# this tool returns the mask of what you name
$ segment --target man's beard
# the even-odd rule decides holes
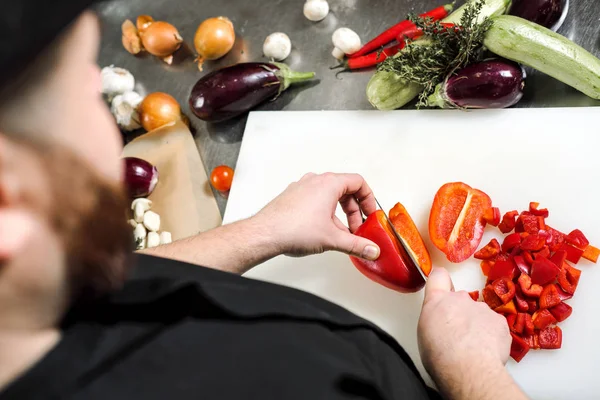
[[[31,143],[21,143],[34,151],[41,161],[49,180],[51,189],[50,198],[45,210],[40,210],[63,243],[72,302],[95,298],[121,286],[125,280],[132,260],[133,236],[130,228],[126,221],[128,202],[124,188],[120,185],[112,184],[103,179],[85,162],[64,146],[48,143],[41,144]]]

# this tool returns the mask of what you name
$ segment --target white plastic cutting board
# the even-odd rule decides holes
[[[561,230],[581,229],[593,243],[600,246],[600,108],[524,109],[467,112],[458,111],[334,112],[253,112],[248,121],[224,220],[228,223],[253,215],[292,182],[307,172],[357,172],[365,177],[387,211],[399,200],[410,212],[424,237],[435,264],[449,268],[457,289],[471,290],[482,289],[484,281],[478,262],[472,260],[453,266],[432,245],[427,234],[427,221],[434,194],[446,182],[463,181],[488,193],[501,212],[526,209],[530,201],[537,201],[550,209],[549,225]],[[344,254],[329,253],[302,259],[279,257],[252,270],[247,276],[295,287],[318,295],[343,306],[382,327],[401,343],[423,372],[419,358],[416,337],[416,328],[423,292],[408,295],[397,293],[372,282],[360,274]],[[510,360],[508,368],[520,385],[533,399],[595,399],[600,397],[600,381],[597,368],[600,362],[600,267],[582,260],[583,273],[576,297],[568,302],[575,308],[572,316],[563,323],[563,349],[556,351],[532,351],[519,365]],[[488,228],[482,245],[499,232],[494,228]]]

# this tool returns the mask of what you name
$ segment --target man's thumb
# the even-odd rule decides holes
[[[375,243],[365,238],[345,232],[336,233],[336,237],[334,240],[334,250],[346,253],[358,257],[369,260],[376,260],[380,254],[380,249]]]
[[[429,296],[436,291],[443,291],[448,292],[454,290],[453,284],[449,272],[444,268],[438,267],[434,267],[429,276],[427,282],[425,289],[425,300]]]

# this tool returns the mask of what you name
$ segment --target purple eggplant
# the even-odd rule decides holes
[[[224,68],[213,72],[200,79],[194,86],[190,95],[189,104],[191,109],[196,116],[204,121],[217,122],[226,120],[247,112],[264,101],[275,98],[292,84],[312,79],[316,75],[312,72],[306,73],[293,71],[285,64],[273,62],[271,63],[243,63]]]
[[[437,86],[435,91],[427,100],[427,106],[445,108],[505,108],[514,105],[522,98],[526,75],[524,69],[519,65],[508,60],[493,59],[470,65],[450,76],[442,83]]]
[[[568,11],[568,0],[513,0],[509,13],[511,15],[517,16],[538,24],[550,29],[557,31],[560,27],[565,18]]]

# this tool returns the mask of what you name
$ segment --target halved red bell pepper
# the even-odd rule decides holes
[[[472,291],[468,293],[471,298],[475,301],[478,301],[480,293],[479,291]]]
[[[493,281],[500,278],[505,277],[509,278],[511,281],[516,276],[517,270],[516,264],[514,263],[513,259],[503,260],[498,259],[491,267],[488,274],[488,280]]]
[[[503,305],[502,301],[501,300],[496,294],[492,285],[490,284],[486,286],[485,286],[482,292],[483,297],[484,301],[491,309],[495,309]]]
[[[532,317],[535,329],[544,329],[548,326],[557,322],[557,321],[547,308],[542,310],[539,310],[534,313]]]
[[[539,209],[539,203],[537,202],[530,202],[529,208],[529,212],[534,215],[546,218],[550,215],[548,209]]]
[[[588,245],[585,250],[582,256],[584,258],[594,263],[597,263],[598,259],[600,256],[600,249],[597,248],[591,245]]]
[[[528,343],[520,337],[511,332],[512,342],[511,346],[510,355],[516,362],[520,362],[530,350],[530,347]]]
[[[560,246],[558,251],[565,251],[567,254],[567,260],[575,264],[577,264],[580,260],[583,255],[584,251],[568,243],[564,243]]]
[[[497,296],[498,296],[504,305],[514,298],[515,294],[515,285],[511,280],[506,277],[502,277],[493,281],[492,286]]]
[[[529,307],[528,303],[524,297],[522,293],[521,289],[519,285],[515,285],[515,290],[516,288],[514,300],[516,308],[519,312],[527,312],[529,311]]]
[[[495,207],[493,207],[487,210],[486,210],[483,217],[487,224],[489,224],[496,227],[498,226],[501,220],[501,214],[499,208]]]
[[[517,267],[521,272],[529,275],[530,273],[530,267],[525,261],[523,256],[515,256],[513,259]]]
[[[543,329],[539,332],[539,343],[541,349],[560,349],[562,346],[562,330],[558,326],[554,326]]]
[[[535,233],[531,234],[524,238],[520,245],[522,250],[527,251],[534,251],[532,252],[540,251],[546,244],[546,238],[539,235],[539,234]]]
[[[526,334],[528,333],[523,334],[523,340],[529,345],[531,349],[539,350],[540,349],[539,338],[539,333],[535,332],[532,334]]]
[[[533,284],[544,285],[554,280],[557,276],[560,271],[559,267],[545,257],[539,257],[534,260],[531,269],[531,279]]]
[[[437,248],[444,252],[448,260],[456,263],[464,261],[474,254],[481,241],[486,222],[483,218],[486,211],[492,207],[492,202],[488,195],[461,182],[444,184],[436,193],[431,210],[429,222],[429,232],[431,240]]]
[[[508,253],[514,248],[520,245],[521,243],[521,237],[519,233],[512,233],[505,237],[505,238],[502,244],[502,249],[503,251]]]
[[[562,269],[560,271],[557,279],[558,283],[564,291],[571,294],[575,293],[581,275],[581,271],[573,267],[569,264],[565,262]]]
[[[508,233],[515,229],[516,219],[519,214],[518,211],[515,210],[505,213],[498,227],[502,233]]]
[[[555,284],[548,284],[544,289],[541,294],[539,301],[539,305],[541,309],[548,309],[556,306],[561,303],[561,299]]]
[[[514,303],[512,300],[507,303],[502,305],[495,308],[494,309],[495,312],[506,315],[517,314],[516,308]]]
[[[378,259],[374,261],[365,260],[355,257],[350,257],[352,262],[359,271],[372,280],[394,290],[405,293],[418,291],[426,284],[420,272],[405,260],[409,257],[403,251],[388,222],[383,211],[379,210],[369,215],[366,220],[358,229],[355,234],[362,237],[369,239],[375,243],[380,247],[380,255]],[[401,254],[405,254],[404,258]]]
[[[561,302],[561,303],[553,307],[549,310],[554,317],[555,317],[558,322],[561,322],[565,320],[571,315],[573,310],[571,306],[563,302]]]
[[[578,248],[578,249],[585,250],[590,243],[583,233],[578,229],[576,229],[569,233],[565,238],[566,242]]]
[[[493,260],[497,257],[501,250],[501,247],[498,241],[494,237],[489,243],[474,254],[474,258],[481,260]]]
[[[518,280],[521,290],[525,296],[539,298],[543,290],[543,288],[541,285],[533,284],[532,283],[531,277],[523,273],[519,276]],[[531,308],[530,311],[531,313]]]
[[[425,275],[425,276],[429,276],[432,268],[432,263],[430,255],[420,234],[413,220],[404,206],[400,203],[397,203],[389,212],[389,218],[399,236],[403,239],[412,255],[412,256],[418,263],[418,265]]]
[[[524,328],[523,332],[526,334],[533,334],[535,331],[535,327],[533,323],[533,320],[531,315],[527,313],[524,313],[525,317],[524,316],[525,320]]]

